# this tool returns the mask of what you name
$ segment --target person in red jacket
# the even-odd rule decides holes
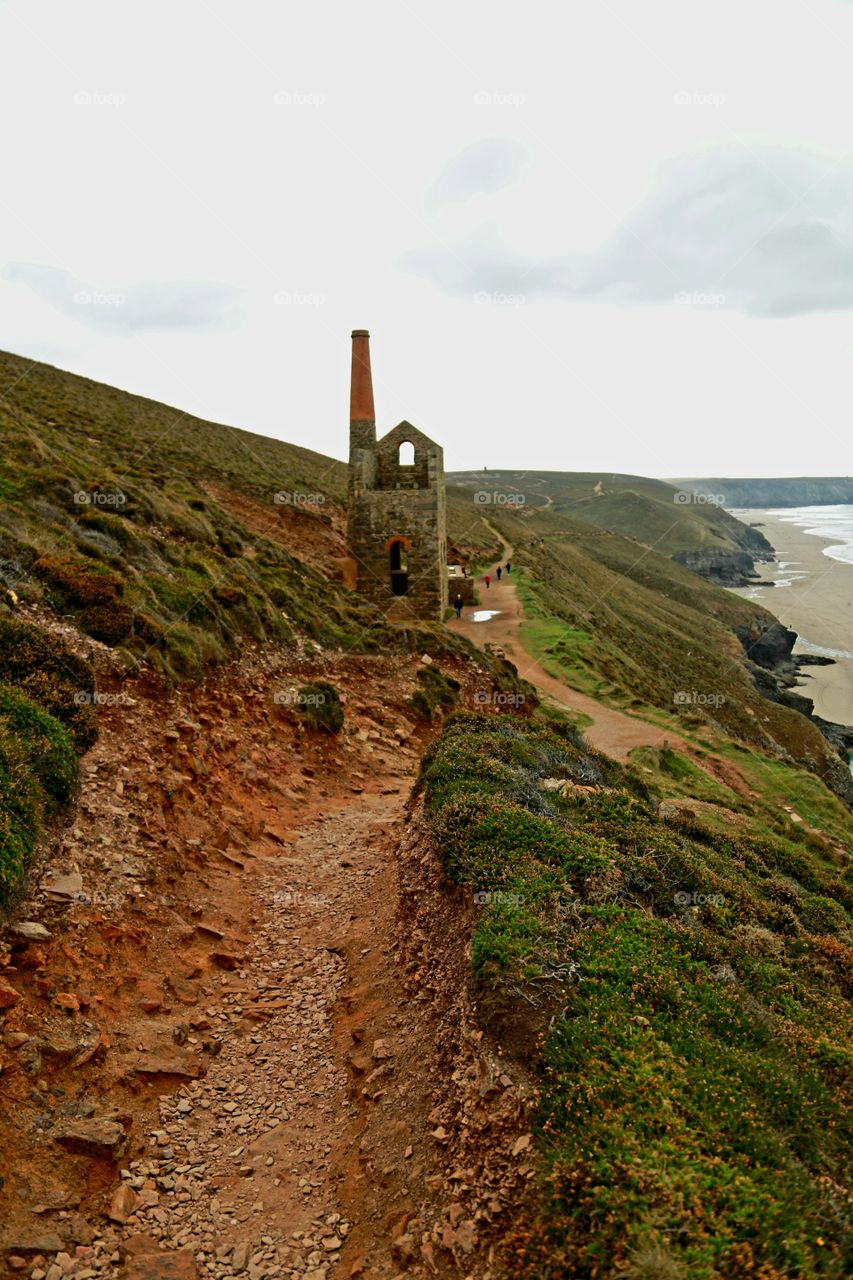
[[[489,589],[491,579],[490,574],[487,573],[484,578],[486,589]]]

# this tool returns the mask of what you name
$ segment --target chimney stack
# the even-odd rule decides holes
[[[353,330],[352,335],[351,393],[350,400],[350,452],[351,460],[354,449],[372,448],[376,443],[375,418],[369,343],[369,332],[365,330]]]

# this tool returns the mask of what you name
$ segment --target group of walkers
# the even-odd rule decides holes
[[[508,576],[511,572],[511,561],[507,560],[505,566],[497,565],[495,572],[496,580],[500,583],[504,570]],[[457,619],[461,619],[462,611],[464,603],[461,594],[457,594],[454,600],[454,608]],[[486,573],[483,578],[487,591],[490,587],[492,578],[490,573]]]

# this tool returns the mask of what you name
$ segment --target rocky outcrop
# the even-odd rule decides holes
[[[761,667],[771,671],[778,671],[780,667],[790,666],[795,671],[797,663],[792,655],[793,647],[797,639],[797,633],[783,626],[782,622],[776,622],[763,629],[754,624],[752,628],[738,627],[738,635],[749,659]]]
[[[710,548],[691,551],[678,552],[671,558],[714,584],[725,587],[741,587],[751,585],[758,579],[755,570],[755,557],[747,551],[737,551]]]
[[[814,714],[814,701],[794,688],[804,667],[819,665],[833,665],[834,659],[822,656],[792,654],[798,634],[776,622],[765,628],[738,628],[738,635],[748,657],[755,687],[761,695],[771,701],[797,711],[812,721],[839,755],[839,766],[829,784],[853,808],[853,778],[847,765],[849,754],[853,749],[853,728],[827,721]]]

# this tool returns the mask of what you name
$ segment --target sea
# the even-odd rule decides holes
[[[823,549],[824,555],[837,560],[853,564],[853,505],[840,505],[835,505],[772,509],[772,514],[778,517],[784,522],[796,525],[813,535],[832,540],[832,544]]]

